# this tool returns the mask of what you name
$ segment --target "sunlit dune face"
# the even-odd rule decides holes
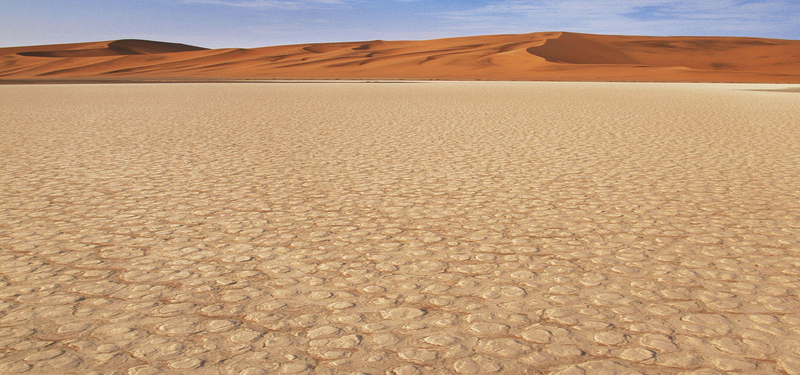
[[[0,79],[115,78],[348,78],[490,80],[648,81],[727,82],[800,82],[800,41],[715,37],[657,37],[619,36],[565,33],[535,33],[516,35],[495,35],[416,41],[382,41],[312,44],[245,49],[224,49],[210,50],[179,44],[134,40],[0,49]]]

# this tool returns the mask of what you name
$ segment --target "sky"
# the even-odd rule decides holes
[[[744,36],[789,39],[800,39],[800,0],[530,0],[0,0],[0,47],[128,39],[145,39],[190,44],[210,48],[244,48],[288,44],[373,40],[413,40],[488,34],[510,34],[546,31],[564,31],[607,34],[670,36]]]

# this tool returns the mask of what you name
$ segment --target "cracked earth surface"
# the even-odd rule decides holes
[[[323,83],[0,86],[0,374],[342,374],[724,374],[800,374],[800,94],[756,91],[767,86],[698,84],[512,83],[402,83]]]

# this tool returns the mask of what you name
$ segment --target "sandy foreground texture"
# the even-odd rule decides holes
[[[44,85],[0,87],[0,374],[331,374],[476,374],[480,373],[607,374],[800,374],[800,96],[792,86],[687,84],[530,83],[359,83]]]

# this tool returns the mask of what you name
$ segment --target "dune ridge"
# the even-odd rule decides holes
[[[91,57],[106,56],[129,55],[140,55],[209,50],[206,48],[193,46],[184,44],[131,39],[125,39],[112,41],[89,43],[64,44],[23,47],[0,48],[0,56],[15,54],[20,56],[41,57]]]
[[[625,81],[752,82],[800,83],[800,41],[741,37],[661,37],[583,34],[563,32],[543,32],[527,34],[475,36],[416,41],[369,41],[291,45],[246,49],[209,49],[182,44],[139,40],[128,40],[39,46],[0,48],[0,80],[21,79],[171,78],[200,79],[220,78],[407,79]]]

